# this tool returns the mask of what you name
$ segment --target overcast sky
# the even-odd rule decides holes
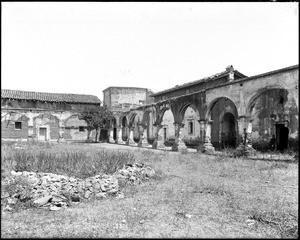
[[[299,20],[298,3],[280,3],[276,2],[260,3],[182,3],[150,3],[130,2],[126,3],[106,2],[74,2],[32,2],[28,3],[2,2],[1,40],[1,89],[8,89],[60,93],[96,94],[102,101],[102,91],[109,86],[120,86],[148,88],[156,92],[199,79],[224,71],[227,66],[231,65],[245,75],[250,76],[294,65],[299,63]]]

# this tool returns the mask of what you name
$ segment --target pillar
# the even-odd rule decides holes
[[[205,122],[205,135],[203,148],[203,152],[208,153],[213,153],[215,150],[212,144],[211,143],[211,127],[213,122],[212,120],[208,120],[206,121]]]
[[[57,142],[65,142],[64,135],[63,137],[64,133],[64,124],[62,120],[59,120],[59,137]]]
[[[175,142],[172,147],[173,152],[174,151],[178,151],[176,150],[180,151],[188,149],[187,148],[185,144],[182,140],[182,129],[184,126],[184,124],[180,123],[174,123],[175,131]]]
[[[137,144],[134,140],[134,127],[130,127],[129,130],[129,137],[127,143],[128,141],[128,145],[137,146]]]
[[[143,124],[139,124],[140,136],[140,140],[138,144],[139,147],[148,147],[149,145],[148,141],[147,140],[147,131],[144,130],[147,130],[147,125]]]
[[[198,151],[203,152],[204,150],[205,136],[205,132],[206,120],[205,120],[201,119],[203,120],[198,120],[200,127],[200,144],[198,148]]]
[[[252,146],[252,140],[251,136],[252,132],[252,120],[250,117],[246,116],[242,116],[238,118],[238,122],[239,140],[239,144],[236,150],[241,152],[242,154],[247,156],[252,155],[255,151]]]
[[[111,143],[115,143],[115,141],[113,137],[114,132],[114,128],[110,128],[109,131],[109,142]]]
[[[117,136],[116,143],[121,144],[125,144],[125,143],[122,138],[122,127],[117,127]]]
[[[152,146],[152,148],[157,149],[161,148],[165,148],[165,146],[163,138],[162,127],[164,125],[157,124],[153,124],[153,125],[155,129],[155,138],[154,142]]]

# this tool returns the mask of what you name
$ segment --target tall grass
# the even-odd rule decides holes
[[[1,159],[2,165],[1,169],[2,173],[13,170],[18,171],[49,172],[57,174],[61,174],[81,178],[86,178],[101,173],[111,174],[121,168],[128,163],[133,163],[135,160],[134,155],[128,151],[117,151],[98,149],[91,147],[78,148],[78,146],[62,144],[43,145],[37,144],[31,144],[23,143],[20,148],[16,148],[15,145],[3,145],[1,148]]]

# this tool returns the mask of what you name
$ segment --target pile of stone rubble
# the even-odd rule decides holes
[[[119,181],[125,181],[133,184],[137,184],[154,176],[155,174],[153,169],[141,163],[136,163],[134,164],[129,164],[111,175],[104,174],[100,174],[86,179],[82,179],[49,173],[21,172],[16,172],[12,171],[10,175],[5,178],[2,183],[2,187],[5,183],[8,187],[10,183],[16,181],[17,179],[25,181],[28,187],[22,187],[18,189],[14,188],[15,192],[4,190],[8,188],[1,188],[1,206],[3,210],[11,210],[18,201],[24,202],[29,201],[36,207],[48,208],[54,211],[72,205],[72,203],[92,199],[99,199],[107,197],[109,195],[119,198],[125,197],[119,186]]]

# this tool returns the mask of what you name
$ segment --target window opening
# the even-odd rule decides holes
[[[22,128],[22,123],[20,122],[15,122],[15,130],[21,130]]]

